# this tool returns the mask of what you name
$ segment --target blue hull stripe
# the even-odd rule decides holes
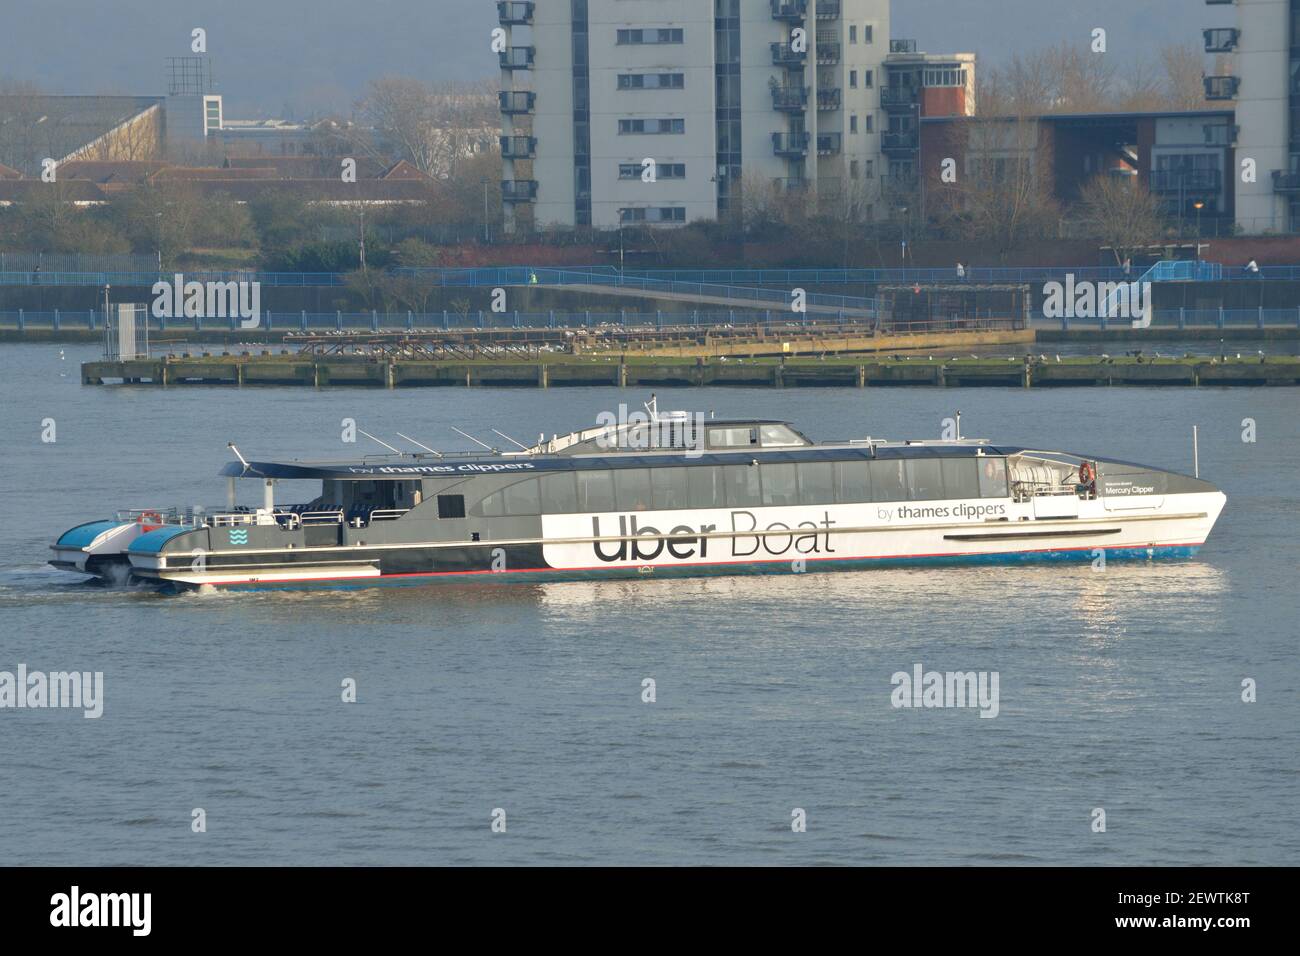
[[[529,570],[499,574],[478,572],[388,575],[366,578],[220,584],[222,589],[243,591],[327,589],[336,590],[358,590],[376,587],[426,586],[432,584],[479,582],[539,583],[612,579],[641,579],[795,573],[789,560],[772,562],[655,566],[653,572],[643,572],[637,567],[566,570]],[[1093,548],[983,554],[819,560],[807,562],[806,573],[889,568],[976,565],[1008,565],[1049,562],[1092,562]],[[1165,546],[1103,548],[1107,561],[1191,558],[1198,552],[1200,545],[1169,545]]]

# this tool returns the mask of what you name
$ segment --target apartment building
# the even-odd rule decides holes
[[[509,0],[497,4],[505,41],[500,51],[503,181],[508,230],[522,231],[555,226],[613,228],[626,224],[677,224],[720,217],[740,202],[741,188],[800,193],[869,215],[880,167],[880,81],[889,43],[889,0]]]
[[[1300,0],[1205,0],[1210,7],[1235,14],[1235,26],[1204,30],[1206,53],[1231,54],[1231,67],[1222,73],[1205,77],[1206,99],[1236,102],[1236,221],[1245,233],[1300,230]],[[1253,159],[1253,175],[1243,175],[1243,161]]]

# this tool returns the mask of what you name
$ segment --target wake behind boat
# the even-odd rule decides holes
[[[343,462],[249,461],[242,457],[226,466],[227,502],[224,508],[135,510],[71,528],[52,545],[54,566],[114,581],[144,582],[181,589],[209,586],[244,589],[422,584],[442,580],[497,579],[531,581],[673,575],[810,572],[921,564],[1189,557],[1205,542],[1226,501],[1224,493],[1199,478],[1140,464],[970,439],[895,442],[873,439],[813,443],[788,423],[768,420],[708,420],[678,412],[659,415],[651,403],[647,412],[504,452],[486,447],[483,453],[398,452]],[[312,481],[320,490],[299,504],[276,504],[279,483]],[[239,481],[257,482],[262,502],[256,507],[237,505]]]

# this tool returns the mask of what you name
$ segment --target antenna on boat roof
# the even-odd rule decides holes
[[[528,447],[502,432],[494,428],[490,429],[496,434],[510,442],[519,448],[525,451],[529,450]]]
[[[397,431],[399,437],[428,452],[439,458],[444,457],[441,453]]]
[[[233,442],[228,442],[227,445],[234,453],[241,462],[245,469],[251,468],[248,462],[237,448]]]
[[[643,406],[646,410],[651,422],[657,422],[658,418],[657,409],[657,397],[655,393],[652,393],[649,402],[643,403]]]
[[[401,450],[358,428],[357,431],[361,434],[397,454],[400,455],[404,454]]]
[[[957,409],[955,422],[956,432],[956,438],[959,442],[962,440],[961,427],[961,411]]]
[[[454,426],[450,426],[454,432],[455,431],[462,436],[472,441],[482,447],[490,451],[496,452],[494,448]]]

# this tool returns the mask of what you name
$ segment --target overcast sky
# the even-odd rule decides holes
[[[432,81],[482,78],[496,75],[486,42],[496,17],[494,0],[0,0],[0,79],[30,81],[53,93],[165,93],[164,57],[190,54],[191,29],[205,27],[218,90],[227,100],[226,115],[233,118],[280,116],[299,118],[348,108],[369,80],[391,73]],[[918,40],[921,49],[936,52],[974,52],[987,62],[997,62],[1017,49],[1051,45],[1065,39],[1086,43],[1092,27],[1107,27],[1110,53],[1124,63],[1169,42],[1199,43],[1202,27],[1231,24],[1232,7],[1212,9],[1201,0],[933,0],[893,0],[893,36]],[[766,6],[768,0],[742,0]]]

